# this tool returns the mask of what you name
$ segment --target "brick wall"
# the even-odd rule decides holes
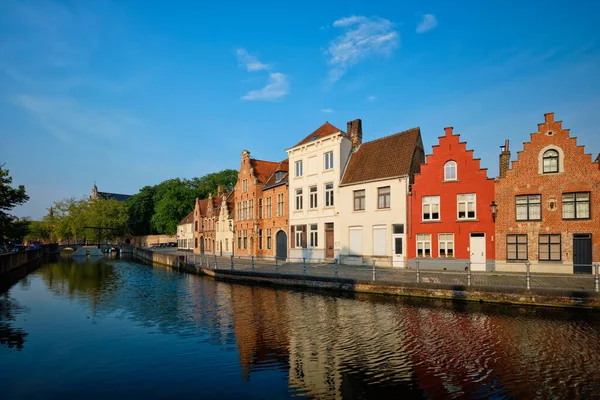
[[[532,264],[532,271],[547,272],[573,272],[573,234],[579,233],[592,234],[592,255],[594,263],[600,261],[600,206],[598,200],[600,193],[600,172],[597,165],[593,163],[591,155],[585,153],[583,146],[578,146],[576,138],[570,136],[568,129],[563,129],[561,121],[554,121],[554,113],[547,113],[544,122],[538,125],[538,131],[531,134],[530,141],[526,143],[504,178],[498,178],[495,183],[496,199],[498,214],[496,221],[496,242],[497,268],[507,270],[523,270],[524,262],[506,262],[507,254],[506,234],[528,234],[527,250],[529,260]],[[570,192],[590,192],[590,218],[585,220],[563,220],[562,194]],[[541,221],[516,221],[516,195],[541,194]],[[561,234],[562,261],[538,262],[538,243],[540,234]],[[559,173],[541,174],[541,154],[549,148],[555,148],[559,153]]]

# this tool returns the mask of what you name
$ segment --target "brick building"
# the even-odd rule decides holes
[[[216,229],[216,225],[219,218],[220,210],[220,206],[224,195],[223,188],[219,185],[217,197],[213,197],[211,192],[207,199],[196,199],[194,211],[194,254],[217,254]]]
[[[288,161],[272,162],[250,158],[250,151],[244,150],[242,154],[242,158],[235,190],[235,217],[234,230],[235,254],[245,256],[270,256],[287,257],[288,237],[288,196],[287,192],[288,176]]]
[[[570,136],[569,129],[562,129],[562,121],[554,121],[554,113],[546,113],[544,123],[538,124],[538,132],[533,132],[509,170],[510,154],[507,141],[500,156],[500,176],[495,182],[496,201],[498,208],[496,222],[496,270],[523,271],[528,260],[531,264],[531,272],[582,273],[592,273],[592,262],[600,262],[600,207],[597,199],[600,198],[600,163],[592,161],[592,156],[585,153],[583,146],[578,146],[576,138]]]
[[[433,146],[432,154],[427,155],[424,163],[416,175],[408,201],[409,216],[408,247],[407,253],[412,265],[419,259],[421,267],[436,269],[451,269],[464,270],[469,260],[472,270],[493,270],[495,257],[494,224],[491,206],[494,199],[494,180],[487,177],[487,170],[480,167],[480,160],[473,157],[473,150],[467,150],[466,143],[460,141],[460,135],[454,135],[452,126],[445,129],[445,135],[439,138],[439,143]]]

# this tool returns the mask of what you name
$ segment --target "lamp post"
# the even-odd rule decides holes
[[[490,210],[494,221],[494,223],[496,218],[497,212],[497,205],[494,200],[493,200],[491,204],[490,205]]]

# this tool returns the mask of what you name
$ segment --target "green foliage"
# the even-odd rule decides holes
[[[23,227],[29,224],[18,220],[13,215],[6,213],[16,206],[24,203],[29,200],[29,196],[26,194],[24,185],[20,185],[16,188],[11,187],[12,178],[9,174],[9,170],[4,168],[4,164],[0,165],[0,241],[15,239],[22,239],[27,232],[23,232]]]
[[[200,178],[167,180],[157,185],[144,187],[138,193],[127,200],[130,232],[134,235],[145,235],[158,233],[163,234],[175,234],[178,222],[182,219],[193,209],[196,197],[202,199],[208,197],[209,192],[217,196],[218,186],[222,186],[225,192],[232,190],[237,180],[238,171],[230,169],[208,174]]]
[[[50,226],[46,222],[42,221],[37,221],[33,220],[29,221],[28,230],[27,236],[23,237],[29,241],[38,241],[42,242],[50,239]]]

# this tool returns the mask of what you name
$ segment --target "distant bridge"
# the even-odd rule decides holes
[[[132,252],[133,246],[131,245],[120,243],[122,244],[105,244],[107,243],[99,244],[88,243],[86,244],[55,244],[57,243],[43,246],[46,250],[46,254],[59,254],[64,250],[69,249],[76,250],[80,248],[100,248],[103,252],[107,249],[117,249],[120,253],[127,252]]]

